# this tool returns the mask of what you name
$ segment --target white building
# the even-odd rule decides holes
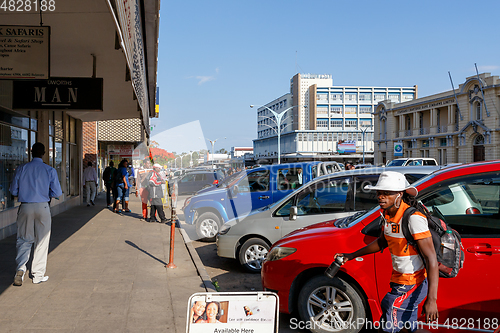
[[[258,109],[257,130],[258,138],[254,140],[254,150],[255,158],[265,158],[277,159],[277,137],[278,125],[270,109],[279,114],[287,112],[283,117],[280,124],[281,144],[281,157],[283,161],[293,161],[305,158],[361,161],[364,150],[366,154],[367,161],[373,162],[374,139],[373,134],[373,112],[380,101],[389,100],[397,103],[412,100],[417,97],[417,86],[409,87],[392,87],[334,86],[331,75],[296,74],[291,80],[290,87],[290,92],[266,104]],[[355,142],[356,152],[347,155],[339,154],[337,144],[341,142]]]

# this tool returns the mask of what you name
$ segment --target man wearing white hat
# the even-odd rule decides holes
[[[353,253],[342,254],[338,253],[334,257],[343,256],[344,263],[357,257],[375,253],[388,247],[391,254],[393,269],[390,284],[391,290],[384,298],[381,303],[383,313],[380,320],[382,330],[386,332],[414,332],[417,328],[418,306],[426,298],[423,308],[423,313],[427,322],[434,321],[439,317],[436,303],[439,277],[438,264],[436,255],[426,216],[427,212],[421,210],[415,197],[418,193],[417,189],[409,185],[404,175],[398,172],[386,171],[381,174],[375,186],[369,185],[365,186],[364,190],[376,190],[383,221],[381,235],[377,240]],[[402,231],[401,224],[404,211],[411,206],[419,210],[409,217],[409,229],[417,244],[417,249],[408,243]],[[425,258],[426,264],[421,258]]]
[[[163,208],[163,204],[162,200],[163,196],[163,190],[162,185],[166,182],[161,178],[160,172],[162,168],[160,164],[156,163],[153,166],[153,171],[150,178],[149,183],[149,195],[151,202],[150,217],[149,221],[152,222],[156,220],[155,216],[157,211],[160,219],[161,220],[157,222],[163,223],[167,221],[165,215]]]

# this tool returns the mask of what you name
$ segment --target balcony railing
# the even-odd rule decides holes
[[[395,137],[398,138],[399,138],[399,131],[396,131],[395,133]]]
[[[406,130],[405,132],[405,136],[412,136],[413,134],[413,130]]]
[[[459,123],[455,124],[455,131],[458,131],[459,129],[459,124],[457,124]]]
[[[438,126],[437,129],[437,133],[447,133],[448,131],[448,126]]]
[[[430,129],[428,128],[420,128],[419,131],[419,135],[423,135],[430,134]]]

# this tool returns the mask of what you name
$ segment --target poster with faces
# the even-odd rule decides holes
[[[187,333],[213,332],[230,333],[254,333],[259,332],[268,333],[273,333],[277,332],[278,326],[278,298],[276,294],[265,292],[255,292],[251,293],[199,293],[192,295],[188,303]]]

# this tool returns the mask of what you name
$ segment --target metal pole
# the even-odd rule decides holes
[[[177,183],[175,180],[172,184],[172,188],[170,189],[169,187],[171,199],[171,214],[170,223],[171,225],[170,240],[169,263],[164,267],[169,268],[174,268],[178,267],[174,264],[174,255],[175,233],[175,225],[177,218],[176,213],[177,191]]]
[[[449,71],[448,72],[449,76],[453,91],[456,103],[456,106],[459,113],[460,119],[461,120],[463,120],[463,117],[460,111],[457,97],[455,91],[451,75]]]
[[[490,115],[489,112],[487,108],[484,94],[483,89],[483,85],[481,81],[479,76],[477,66],[475,62],[475,66],[478,82],[479,80],[481,92],[482,93],[483,103],[486,113],[487,117],[491,116]]]
[[[176,215],[175,208],[171,207],[171,217],[170,224],[171,222],[170,242],[169,263],[165,266],[168,268],[174,268],[178,267],[174,264],[174,251],[175,235],[175,231]]]
[[[210,141],[212,146],[212,170],[214,167],[214,145],[216,140],[212,141],[214,142]]]
[[[278,129],[278,164],[280,164],[280,129]],[[279,124],[278,127],[279,128],[280,128]]]
[[[363,141],[363,164],[365,164],[365,131],[362,131]]]

